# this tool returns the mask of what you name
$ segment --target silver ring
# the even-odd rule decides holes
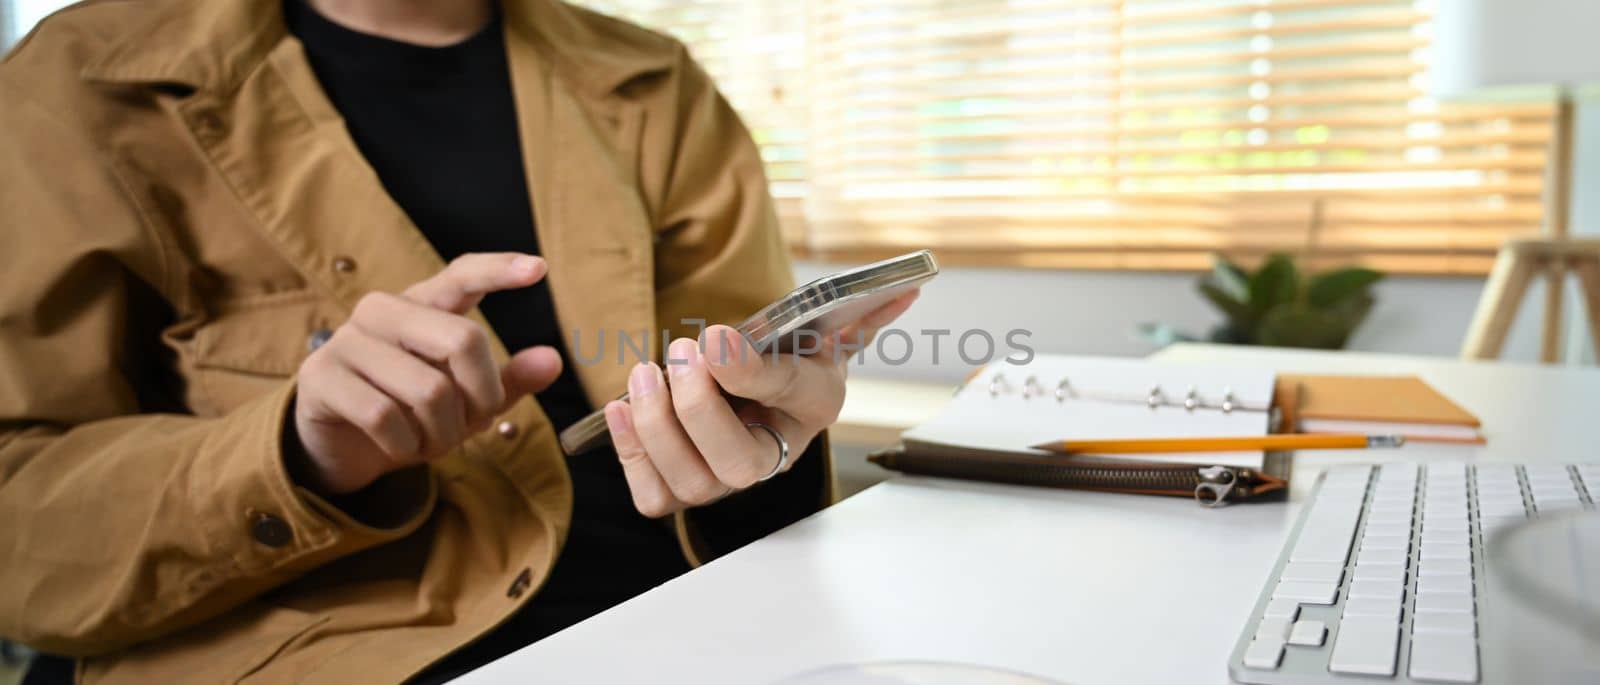
[[[770,426],[759,422],[748,422],[746,428],[759,428],[767,432],[777,443],[779,450],[778,461],[771,471],[763,477],[759,478],[757,482],[764,482],[778,475],[788,463],[789,457],[789,447],[787,441],[777,430]]]

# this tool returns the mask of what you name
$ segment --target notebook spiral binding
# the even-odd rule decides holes
[[[1091,391],[1073,385],[1068,377],[1059,379],[1053,389],[1049,388],[1035,375],[1028,375],[1021,386],[1021,397],[1025,400],[1052,397],[1056,403],[1063,404],[1070,400],[1082,400],[1144,405],[1154,410],[1164,407],[1181,408],[1189,412],[1204,410],[1220,411],[1226,414],[1234,412],[1269,412],[1271,407],[1252,405],[1238,399],[1230,388],[1224,387],[1220,394],[1208,396],[1194,386],[1189,386],[1181,396],[1170,396],[1158,385],[1141,394],[1126,394],[1104,391]],[[995,373],[987,383],[987,392],[992,399],[1018,391],[1003,373]]]

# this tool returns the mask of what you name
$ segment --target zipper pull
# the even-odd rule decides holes
[[[1215,508],[1226,504],[1238,480],[1237,474],[1229,467],[1212,465],[1198,468],[1198,474],[1200,479],[1195,487],[1194,496],[1197,501],[1208,508]]]

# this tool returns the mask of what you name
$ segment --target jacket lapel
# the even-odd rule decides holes
[[[219,167],[254,211],[264,232],[323,290],[350,309],[363,294],[373,291],[398,292],[435,274],[445,266],[435,250],[383,188],[374,170],[367,164],[317,82],[297,40],[287,36],[269,53],[267,67],[244,83],[233,99],[234,130],[208,150]]]
[[[541,247],[550,264],[549,282],[562,334],[568,348],[567,363],[573,366],[596,409],[623,392],[635,353],[619,354],[619,335],[625,334],[659,358],[661,342],[655,319],[652,257],[653,237],[649,216],[631,178],[643,113],[639,106],[614,98],[596,98],[575,90],[571,72],[556,76],[551,66],[562,61],[556,44],[546,36],[559,22],[542,3],[506,3],[508,57],[520,123],[521,141]]]
[[[355,146],[315,78],[297,40],[287,34],[278,0],[169,0],[154,7],[147,21],[83,71],[89,80],[116,83],[170,83],[196,89],[175,107],[202,149],[256,217],[261,230],[315,287],[349,310],[369,290],[396,292],[444,267],[436,252],[391,198]],[[530,192],[562,336],[572,348],[574,330],[582,349],[568,350],[571,363],[596,407],[622,391],[632,359],[619,354],[618,336],[625,332],[659,358],[661,343],[655,315],[651,221],[636,188],[634,164],[644,109],[614,94],[627,80],[671,66],[661,56],[599,50],[572,8],[549,0],[503,0],[508,54]],[[605,354],[596,362],[597,344],[603,333]],[[495,341],[497,359],[505,359],[504,347]]]

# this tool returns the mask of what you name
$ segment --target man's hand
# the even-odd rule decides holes
[[[386,473],[442,456],[488,426],[498,414],[525,395],[545,389],[559,375],[562,363],[556,350],[548,347],[529,348],[512,357],[504,368],[495,368],[488,332],[464,315],[489,292],[533,286],[548,270],[542,258],[514,253],[481,253],[461,256],[432,278],[414,285],[400,295],[373,292],[360,299],[350,319],[300,366],[292,432],[285,441],[288,451],[300,446],[300,469],[312,490],[335,495],[357,491]]]
[[[637,365],[630,374],[628,402],[614,401],[605,406],[607,423],[637,509],[646,516],[659,517],[716,500],[753,485],[773,471],[779,460],[779,447],[766,431],[747,428],[746,423],[757,422],[773,427],[788,441],[791,457],[798,457],[819,432],[834,422],[843,404],[848,355],[837,354],[838,343],[866,345],[880,329],[902,314],[917,297],[914,291],[884,306],[834,336],[826,337],[819,352],[805,356],[757,352],[737,331],[726,326],[711,326],[704,331],[704,345],[683,337],[669,345],[667,371],[649,362]],[[724,392],[742,400],[729,401]]]

